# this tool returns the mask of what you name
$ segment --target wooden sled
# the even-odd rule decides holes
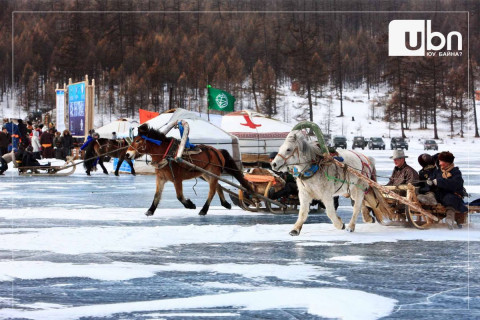
[[[411,184],[394,187],[395,186],[383,186],[387,189],[403,198],[406,201],[402,202],[391,196],[391,193],[383,193],[376,189],[371,189],[365,197],[364,203],[367,208],[362,209],[365,210],[372,209],[379,223],[386,225],[393,225],[401,223],[407,224],[418,229],[429,229],[432,225],[440,223],[446,216],[446,209],[442,204],[432,205],[426,205],[421,203],[417,197],[417,189]],[[469,213],[480,212],[480,206],[470,206],[467,213],[456,212],[455,217],[456,222],[460,225],[467,223],[467,218]]]
[[[19,175],[28,176],[66,176],[70,175],[74,173],[76,168],[76,164],[72,161],[68,161],[62,166],[33,166],[29,167],[23,166],[18,168]]]

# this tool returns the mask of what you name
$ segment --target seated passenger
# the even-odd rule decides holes
[[[274,171],[277,175],[281,177],[285,182],[285,187],[280,190],[276,192],[275,192],[273,188],[270,189],[268,195],[269,198],[272,199],[286,198],[290,196],[290,195],[294,195],[297,196],[298,194],[298,188],[295,180],[293,176],[288,172],[278,172]],[[278,152],[272,152],[269,157],[270,159],[270,163],[276,157],[277,153]]]
[[[437,203],[434,192],[433,192],[431,187],[427,183],[427,179],[432,179],[436,168],[435,163],[435,158],[428,154],[422,154],[418,157],[418,161],[422,168],[419,172],[419,184],[418,182],[419,189],[419,193],[417,197],[419,201],[423,204],[428,205],[436,205]]]
[[[406,184],[410,183],[414,184],[419,181],[419,176],[415,169],[414,169],[408,165],[405,160],[408,156],[405,156],[403,148],[402,150],[394,150],[391,159],[393,159],[395,166],[389,181],[386,185],[389,186],[397,186]]]
[[[464,191],[464,182],[461,171],[454,164],[454,155],[448,151],[444,151],[438,155],[439,167],[435,171],[431,179],[427,180],[428,185],[433,187],[437,201],[446,207],[446,216],[445,221],[449,229],[453,229],[455,222],[455,215],[456,211],[463,213],[467,212],[468,210],[463,201]],[[458,228],[462,228],[459,224]]]

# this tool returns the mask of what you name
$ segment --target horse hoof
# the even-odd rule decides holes
[[[345,224],[343,222],[342,230],[346,229],[345,228]]]
[[[300,232],[296,230],[292,230],[288,233],[292,236],[299,236]]]
[[[354,232],[354,228],[347,227],[346,230],[346,231],[351,233]]]
[[[207,212],[201,211],[200,210],[199,215],[204,216],[208,213]]]
[[[228,208],[226,209],[231,209],[231,204],[230,203],[225,201],[224,203],[221,203],[223,207]]]
[[[107,175],[108,175],[108,172],[104,172],[106,171],[102,172]]]
[[[149,210],[150,211],[148,211],[144,214],[147,216],[151,216],[155,213],[153,212]]]
[[[116,171],[115,176],[119,176],[119,175]]]

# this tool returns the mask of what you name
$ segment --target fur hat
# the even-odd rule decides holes
[[[438,156],[438,160],[441,161],[451,163],[453,163],[455,158],[453,154],[448,151],[442,151]]]
[[[435,163],[434,159],[431,155],[424,153],[425,154],[421,154],[418,158],[418,163],[423,167],[427,166],[428,165],[432,165]]]
[[[405,156],[404,150],[402,149],[398,150],[394,150],[393,153],[392,157],[389,157],[394,160],[402,158],[408,158],[408,156]]]

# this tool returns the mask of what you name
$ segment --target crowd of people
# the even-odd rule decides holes
[[[71,156],[74,140],[68,129],[61,132],[57,131],[53,123],[49,123],[47,127],[41,123],[34,123],[30,120],[25,123],[22,119],[18,119],[15,123],[12,119],[4,118],[0,135],[0,176],[8,169],[8,163],[15,161],[17,166],[40,166],[38,160],[55,158],[65,160],[67,156]]]

